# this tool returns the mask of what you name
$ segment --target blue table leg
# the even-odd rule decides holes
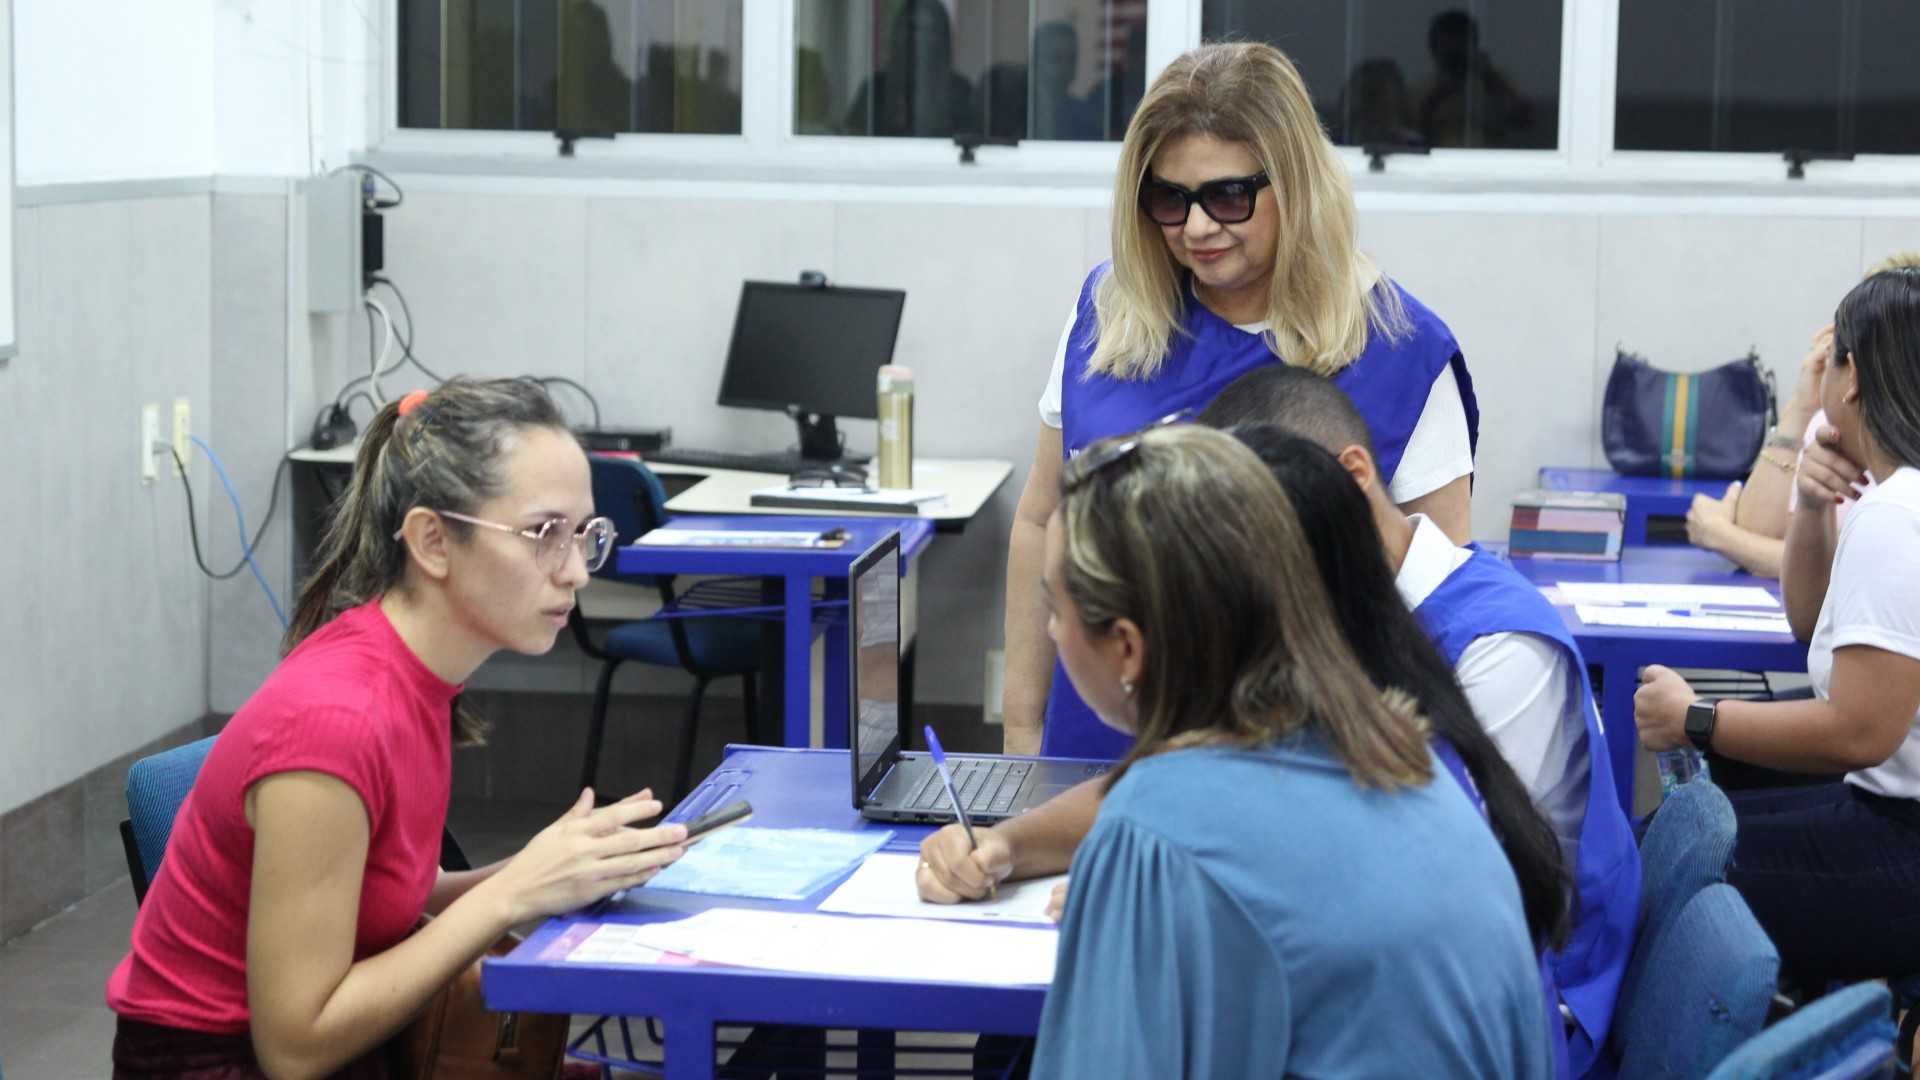
[[[715,1073],[715,1023],[710,1017],[679,1016],[662,1016],[664,1073],[667,1080],[713,1080]]]
[[[785,579],[784,688],[784,716],[783,745],[790,747],[806,747],[810,745],[810,720],[811,704],[810,681],[810,654],[812,631],[812,580],[810,576],[789,574]]]
[[[1623,809],[1631,817],[1633,810],[1638,743],[1637,727],[1634,722],[1634,696],[1638,686],[1638,665],[1630,663],[1608,663],[1603,670],[1603,696],[1601,712],[1616,789]]]
[[[850,672],[851,624],[851,619],[826,630],[823,652],[823,746],[842,750],[848,748],[849,721]]]
[[[1648,511],[1644,503],[1629,498],[1623,529],[1622,546],[1647,544],[1646,533]]]

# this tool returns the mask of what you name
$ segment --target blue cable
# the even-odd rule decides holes
[[[211,448],[197,436],[189,436],[190,441],[208,457],[227,493],[235,511],[243,557],[268,600],[283,629],[288,627],[288,620],[277,597],[265,578],[254,557],[239,497],[220,460]]]

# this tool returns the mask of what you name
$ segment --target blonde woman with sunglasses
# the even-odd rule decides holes
[[[662,809],[647,791],[597,810],[590,790],[512,859],[475,871],[441,872],[438,862],[450,788],[452,746],[478,741],[483,728],[458,702],[462,683],[494,652],[545,653],[565,625],[576,592],[610,553],[612,525],[595,515],[587,460],[544,391],[528,380],[456,380],[383,407],[368,428],[312,577],[303,588],[279,666],[222,731],[177,816],[168,849],[134,924],[131,951],[109,979],[107,1002],[120,1015],[114,1050],[115,1076],[389,1076],[393,1065],[385,1045],[431,996],[515,924],[578,907],[647,879],[682,853],[683,827],[627,828]]]
[[[1284,362],[1332,378],[1353,398],[1365,415],[1390,495],[1403,509],[1426,514],[1458,543],[1466,541],[1478,410],[1461,350],[1445,324],[1356,250],[1354,205],[1343,165],[1323,132],[1299,73],[1282,53],[1264,44],[1206,45],[1178,57],[1149,87],[1124,137],[1114,189],[1111,260],[1088,275],[1061,339],[1040,407],[1042,428],[1010,538],[1006,602],[1005,747],[1008,752],[1113,758],[1126,753],[1128,738],[1102,728],[1062,675],[1029,586],[1039,569],[1045,523],[1055,506],[1061,465],[1096,439],[1127,431],[1182,408],[1202,409],[1227,383],[1256,366]]]

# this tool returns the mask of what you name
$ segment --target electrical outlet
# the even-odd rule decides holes
[[[177,459],[174,469],[175,476],[181,475],[180,463],[189,460],[191,452],[190,433],[190,406],[189,399],[185,397],[176,397],[173,402],[172,423],[172,447]]]
[[[139,465],[142,484],[151,484],[156,478],[157,473],[154,459],[156,443],[161,441],[160,411],[157,403],[150,403],[143,406],[141,414],[139,446]]]

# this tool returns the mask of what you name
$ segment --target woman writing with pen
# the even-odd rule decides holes
[[[1298,519],[1270,472],[1246,446],[1212,429],[1180,426],[1095,443],[1063,471],[1059,507],[1048,519],[1039,592],[1067,674],[1102,722],[1135,737],[1134,749],[1113,773],[1095,826],[1079,849],[1064,913],[1058,967],[1042,1019],[1033,1076],[1390,1075],[1418,1061],[1423,1075],[1502,1078],[1549,1075],[1548,1021],[1519,887],[1484,818],[1429,750],[1427,723],[1407,694],[1376,689],[1339,632]]]

